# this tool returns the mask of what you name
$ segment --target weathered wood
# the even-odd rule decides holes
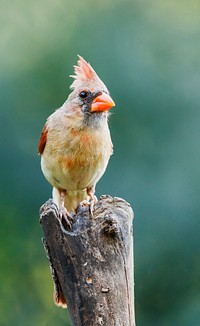
[[[61,288],[67,303],[72,323],[75,326],[95,326],[99,325],[112,326],[135,326],[134,299],[133,258],[133,245],[132,228],[133,212],[129,204],[121,198],[106,196],[102,196],[94,208],[93,216],[91,217],[88,207],[79,209],[74,221],[72,230],[66,230],[63,226],[58,217],[57,207],[52,200],[47,201],[41,208],[40,213],[40,219],[43,231],[45,248],[49,257],[54,284],[57,295]]]

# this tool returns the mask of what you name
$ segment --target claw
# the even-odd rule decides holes
[[[67,211],[65,207],[60,207],[59,212],[59,216],[62,223],[64,222],[62,221],[65,221],[67,225],[70,229],[72,228],[72,224],[74,220],[71,214]]]

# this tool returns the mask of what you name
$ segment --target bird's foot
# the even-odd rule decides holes
[[[94,195],[92,196],[91,196],[89,200],[83,200],[80,204],[80,206],[85,207],[89,206],[89,210],[92,217],[93,216],[94,206],[97,202],[98,200],[96,196]]]
[[[94,195],[93,195],[90,200],[90,202],[89,200],[90,206],[89,207],[91,216],[93,216],[94,206],[97,202],[98,200],[96,196]]]
[[[67,227],[71,229],[72,228],[72,224],[74,220],[72,215],[69,213],[65,207],[60,207],[59,210],[59,216],[62,223],[64,222],[67,226]]]

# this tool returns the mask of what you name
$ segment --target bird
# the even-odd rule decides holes
[[[38,152],[41,157],[41,168],[44,175],[48,182],[52,185],[53,189],[52,193],[53,201],[57,206],[59,215],[61,221],[65,221],[67,226],[71,229],[73,221],[73,217],[72,213],[76,213],[80,203],[90,206],[91,216],[94,205],[97,201],[95,194],[95,186],[104,173],[106,169],[109,159],[113,152],[113,147],[108,124],[109,111],[115,104],[109,93],[107,88],[90,64],[78,54],[78,63],[74,67],[74,74],[69,76],[73,78],[73,82],[70,87],[72,91],[62,106],[56,110],[48,117],[41,134],[38,146]],[[56,305],[66,308],[66,302],[61,289],[58,294],[54,292],[54,301]]]
[[[97,183],[104,173],[110,158],[113,152],[113,147],[108,124],[109,111],[115,104],[109,93],[107,88],[90,64],[78,54],[78,61],[74,68],[74,74],[69,76],[74,79],[70,87],[71,91],[67,99],[61,107],[56,110],[48,117],[41,134],[38,146],[38,152],[41,157],[41,168],[44,175],[53,188],[52,192],[53,202],[57,205],[60,219],[65,221],[70,228],[73,221],[73,213],[76,214],[79,204],[83,203],[90,206],[91,215],[94,206],[97,201],[95,194],[95,188]]]

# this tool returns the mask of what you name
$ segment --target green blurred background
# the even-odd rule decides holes
[[[125,198],[134,207],[136,321],[138,326],[191,326],[200,325],[200,266],[199,233],[200,149],[200,73],[200,4],[198,0],[138,1],[103,0],[99,1],[42,0],[0,0],[1,43],[0,62],[1,104],[0,129],[1,157],[0,161],[1,181],[0,204],[1,211],[0,238],[0,325],[37,325],[41,326],[70,325],[68,312],[54,306],[52,299],[53,286],[47,260],[41,242],[42,233],[39,223],[39,208],[51,195],[51,188],[42,175],[40,168],[40,159],[37,155],[37,146],[41,130],[47,116],[64,102],[69,93],[69,86],[72,80],[67,76],[73,72],[72,66],[77,63],[77,53],[89,61],[108,87],[116,103],[110,123],[111,131],[115,150],[106,173],[97,186],[97,195],[108,194]]]

